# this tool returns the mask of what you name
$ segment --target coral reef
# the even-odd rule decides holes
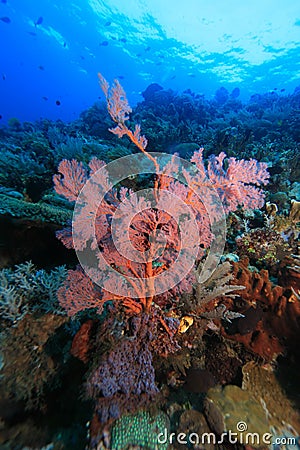
[[[65,283],[58,292],[59,301],[71,317],[88,309],[95,309],[98,314],[109,312],[119,318],[123,326],[111,339],[110,348],[99,354],[88,377],[86,385],[87,395],[95,399],[95,412],[91,426],[91,443],[96,445],[105,426],[122,415],[146,407],[159,397],[152,356],[166,357],[180,350],[177,338],[186,331],[176,315],[167,315],[164,309],[177,307],[181,291],[191,292],[194,278],[196,301],[190,294],[190,303],[199,303],[191,315],[200,319],[229,321],[241,317],[240,313],[229,312],[224,304],[216,307],[215,299],[223,295],[233,296],[232,291],[240,291],[243,286],[228,285],[233,276],[229,275],[230,263],[223,263],[204,285],[200,281],[200,270],[181,283],[169,300],[163,295],[156,295],[152,279],[169,268],[177,257],[180,239],[178,227],[171,216],[166,212],[167,200],[163,198],[163,191],[174,192],[193,212],[201,238],[202,246],[207,247],[212,240],[205,207],[192,190],[193,186],[201,186],[204,191],[209,182],[222,201],[226,214],[239,208],[252,209],[261,207],[265,201],[261,186],[268,183],[267,164],[252,159],[248,161],[229,158],[223,152],[218,156],[211,155],[206,166],[203,156],[203,148],[193,153],[191,160],[197,168],[198,172],[182,170],[188,186],[171,179],[179,169],[173,157],[164,167],[160,167],[156,157],[146,151],[147,139],[141,133],[140,125],[136,125],[133,133],[126,125],[131,110],[121,85],[117,82],[110,88],[105,79],[99,74],[100,83],[106,97],[108,110],[117,127],[109,130],[119,137],[127,136],[153,165],[156,176],[153,182],[155,199],[161,207],[153,208],[147,200],[124,187],[117,190],[110,185],[109,176],[103,161],[94,158],[89,162],[89,172],[81,162],[64,160],[59,164],[58,174],[53,177],[56,192],[71,202],[75,201],[84,187],[96,173],[99,192],[104,188],[107,194],[98,202],[94,187],[89,200],[99,205],[95,216],[97,244],[109,264],[122,275],[122,280],[129,278],[134,294],[125,296],[112,294],[116,289],[105,283],[100,290],[80,268],[69,272]],[[129,228],[129,237],[135,249],[143,253],[150,252],[154,264],[143,258],[141,263],[126,259],[117,249],[117,244],[124,246],[123,240],[112,242],[111,218],[121,209],[121,216],[133,216]],[[85,322],[73,340],[72,353],[86,363],[90,354],[92,322]],[[88,203],[79,210],[80,238],[79,247],[81,251],[88,247],[88,233],[85,218],[91,207]],[[73,247],[72,234],[69,227],[56,234],[68,249]],[[178,219],[185,223],[186,240],[180,243],[187,248],[193,245],[193,235],[186,217]],[[215,221],[219,220],[214,194],[206,190],[207,200],[212,205]],[[164,252],[160,252],[160,241],[153,233],[160,229],[165,235]],[[106,311],[105,306],[110,299],[114,306]],[[202,306],[211,303],[206,311],[201,310]],[[136,213],[138,206],[142,212]]]
[[[0,281],[1,342],[3,354],[1,358],[0,444],[4,448],[42,447],[65,448],[157,448],[157,433],[163,430],[198,434],[236,430],[237,421],[245,420],[250,431],[295,437],[299,431],[299,417],[295,406],[286,396],[287,381],[280,387],[272,368],[276,364],[294,364],[298,354],[300,285],[299,280],[299,89],[287,97],[276,92],[253,96],[248,103],[241,102],[238,87],[230,93],[221,87],[210,101],[188,90],[181,94],[152,83],[143,93],[144,100],[131,110],[122,86],[116,81],[111,88],[101,74],[99,78],[107,103],[98,103],[82,113],[79,119],[68,124],[45,120],[21,123],[16,117],[0,129],[0,185],[2,251]],[[98,206],[95,218],[96,244],[107,264],[132,284],[125,296],[112,293],[107,275],[103,269],[104,288],[99,288],[76,263],[71,225],[72,210],[82,188],[91,181],[99,169],[103,174],[93,186],[93,204],[98,202],[97,192],[104,187],[107,193]],[[178,229],[175,219],[165,211],[173,202],[163,197],[162,190],[173,193],[195,216],[200,239],[193,269],[174,289],[156,295],[151,279],[172,269],[180,250],[180,238],[188,250],[195,242],[185,213],[175,215],[183,230]],[[219,221],[217,202],[207,187],[209,183],[217,192],[227,217],[228,234],[223,261],[212,274],[202,272],[204,259],[214,238],[204,203],[193,193],[199,187],[212,205],[213,220]],[[105,163],[139,152],[145,155],[153,173],[130,177],[113,187]],[[129,216],[139,209],[129,226],[129,238],[135,250],[152,256],[151,265],[147,259],[137,262],[125,258],[122,252],[127,245],[125,234],[113,241],[111,221],[117,215]],[[91,245],[86,225],[90,212],[89,205],[78,211],[81,222],[79,247],[84,253]],[[86,414],[74,418],[74,423],[64,430],[62,424],[82,398],[88,398]],[[146,196],[136,192],[147,187],[152,188],[159,208],[153,206]],[[175,152],[192,163],[188,171],[177,164]],[[222,444],[219,449],[242,449],[242,434],[238,445]],[[48,423],[57,427],[49,445]],[[152,152],[165,151],[170,155],[161,160]],[[79,425],[82,440],[77,444],[75,430]],[[187,448],[174,441],[171,448]],[[53,178],[56,194],[50,187]],[[116,126],[109,130],[112,118]],[[68,267],[58,267],[62,260]],[[55,231],[59,241],[54,245]],[[23,263],[30,258],[34,263]]]

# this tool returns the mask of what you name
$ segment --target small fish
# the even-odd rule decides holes
[[[279,91],[281,92],[285,92],[285,88],[284,88]]]
[[[65,41],[63,44],[64,49],[65,47],[66,49],[67,44]]]
[[[160,61],[155,64],[158,66],[162,65],[162,62]]]
[[[188,74],[189,77],[194,78],[197,76],[194,74]]]
[[[40,65],[38,67],[39,70],[44,71],[45,70],[44,66]]]
[[[1,3],[7,3],[7,0],[1,0]]]
[[[122,75],[117,76],[118,79],[122,79],[122,81],[125,77]]]
[[[44,96],[41,98],[45,101],[48,101],[48,97]]]
[[[127,39],[126,38],[122,38],[118,40],[121,42],[126,43],[127,41]]]
[[[80,54],[80,58],[83,60],[85,60],[85,57],[81,55]]]
[[[147,48],[146,46],[145,52],[152,50],[151,49],[151,47],[149,45]]]
[[[279,88],[275,88],[273,90],[275,91]]]
[[[108,21],[103,25],[107,27],[111,25],[111,23],[112,22]]]
[[[42,24],[43,20],[43,18],[41,15],[34,24],[35,24],[35,26]]]
[[[0,120],[1,120],[3,116],[1,114],[0,116]]]
[[[29,35],[33,36],[37,36],[37,33],[30,31],[26,33],[30,34]]]
[[[170,79],[172,80],[176,78],[176,75],[173,75]]]
[[[6,74],[4,73],[2,73],[2,80],[5,81],[6,79]]]
[[[60,100],[56,100],[55,104],[58,106],[62,105],[61,104]]]
[[[3,22],[8,24],[11,23],[11,19],[9,17],[5,16],[3,17],[1,17],[0,20],[3,21]]]
[[[108,41],[104,41],[99,44],[101,46],[108,46],[109,42],[108,44]]]
[[[160,267],[164,264],[162,262],[154,261],[153,260],[152,265],[154,268],[159,267]]]

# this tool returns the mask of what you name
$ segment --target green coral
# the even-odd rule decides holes
[[[165,413],[161,412],[153,416],[148,412],[144,411],[141,411],[133,415],[125,415],[118,419],[112,428],[111,437],[111,449],[116,450],[125,450],[129,445],[143,447],[149,450],[154,450],[158,448],[162,450],[168,448],[168,443],[158,445],[158,437],[159,433],[163,433],[165,429],[169,430],[169,419]]]
[[[291,253],[291,250],[288,242],[284,239],[282,235],[274,229],[268,228],[258,228],[249,231],[236,239],[237,247],[237,252],[240,258],[248,257],[251,264],[255,264],[259,267],[270,269]]]
[[[72,215],[72,211],[67,209],[52,205],[45,204],[40,202],[36,203],[27,202],[21,199],[15,198],[9,195],[4,194],[0,194],[0,215],[7,215],[18,218],[33,220],[39,220],[43,222],[54,223],[60,225],[66,225],[71,219]]]

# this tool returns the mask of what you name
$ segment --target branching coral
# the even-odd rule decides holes
[[[227,261],[218,266],[214,273],[204,282],[206,283],[197,282],[195,288],[195,301],[198,307],[201,308],[212,300],[216,299],[221,296],[235,297],[234,292],[238,290],[244,289],[244,286],[235,286],[228,284],[234,277],[231,272],[232,268],[230,263]],[[199,275],[201,265],[198,269],[198,273]]]
[[[47,312],[58,311],[59,307],[57,303],[57,291],[67,275],[67,271],[64,266],[58,267],[49,273],[42,269],[38,270],[30,261],[16,266],[14,270],[10,269],[2,269],[0,272],[0,311],[2,319],[15,323],[24,317],[27,312],[32,311],[38,308]],[[35,302],[39,299],[39,305]]]

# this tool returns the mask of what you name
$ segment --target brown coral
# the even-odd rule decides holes
[[[53,335],[56,329],[66,322],[66,317],[50,314],[46,314],[41,317],[36,317],[28,313],[19,323],[17,327],[11,329],[3,339],[2,343],[4,359],[4,366],[2,370],[3,377],[1,382],[8,393],[17,400],[24,400],[26,409],[30,409],[43,406],[43,396],[47,385],[53,384],[58,368],[55,360],[46,351],[46,346],[50,337]]]
[[[224,335],[244,344],[250,350],[261,357],[267,360],[272,360],[280,353],[282,353],[286,345],[290,341],[295,341],[299,336],[300,328],[299,324],[300,318],[300,305],[299,301],[294,300],[293,293],[289,288],[275,285],[270,281],[268,271],[252,272],[248,267],[249,260],[246,259],[237,263],[233,263],[233,271],[234,277],[233,284],[243,284],[247,288],[239,292],[240,296],[243,301],[240,312],[246,315],[244,318],[240,318],[236,321],[236,325],[229,330],[224,331]],[[258,315],[257,320],[249,320],[249,312],[251,307]]]
[[[263,404],[268,415],[269,420],[272,425],[279,434],[283,434],[288,425],[299,432],[300,428],[300,414],[289,399],[278,381],[275,373],[268,367],[261,367],[252,361],[243,366],[242,373],[243,371],[243,389],[247,390],[257,401]]]
[[[84,323],[83,323],[79,330],[74,337],[70,351],[73,356],[81,360],[82,362],[87,363],[89,359],[89,355],[91,344],[91,337],[92,329],[95,322],[91,319]]]

